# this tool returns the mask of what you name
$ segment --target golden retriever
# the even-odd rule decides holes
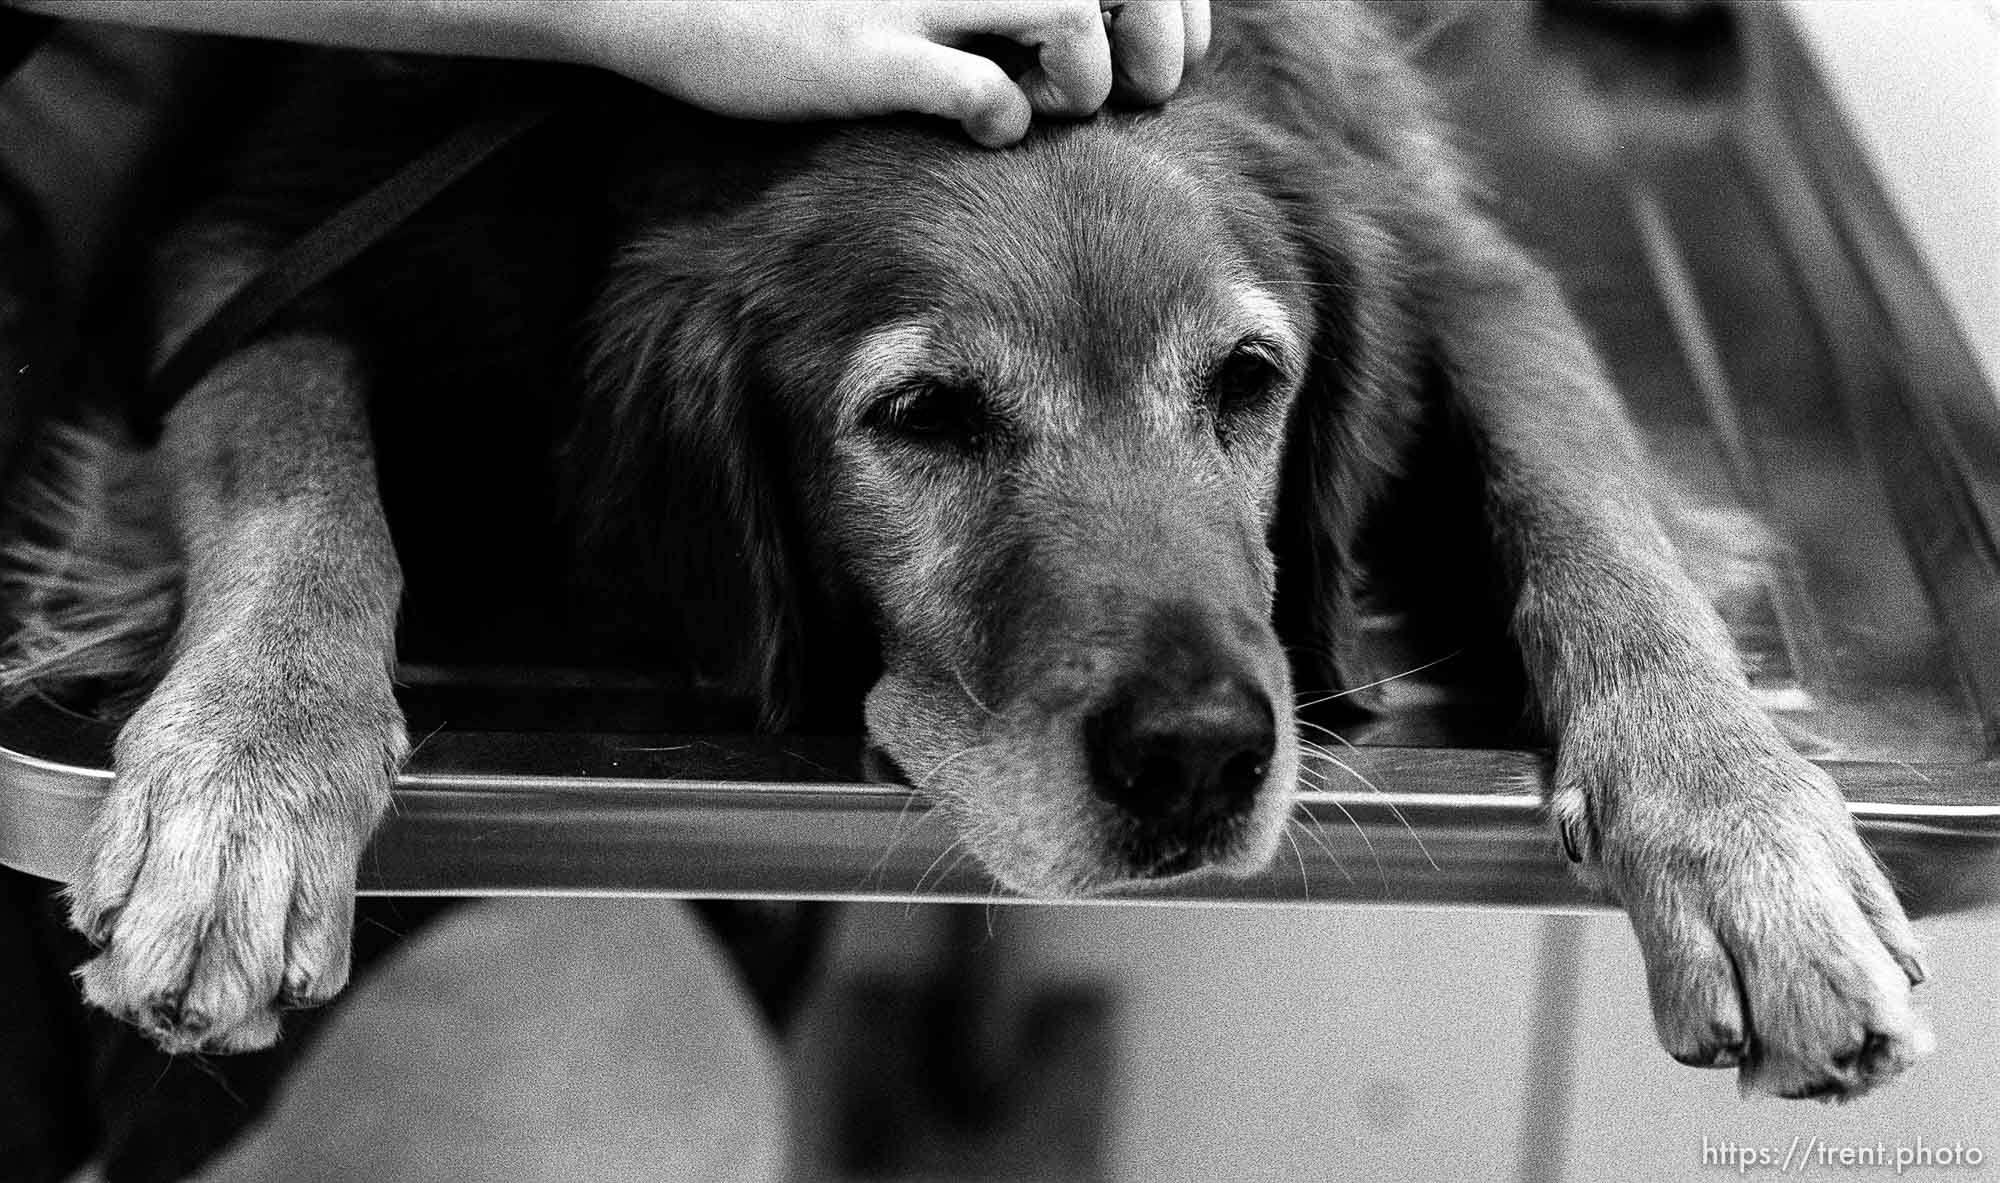
[[[399,602],[421,615],[429,551],[394,545],[385,495],[511,554],[531,512],[503,480],[476,493],[442,477],[405,493],[376,461],[417,405],[447,407],[456,456],[517,419],[537,442],[563,422],[571,518],[627,601],[699,642],[717,608],[749,618],[731,667],[748,672],[772,728],[860,717],[881,764],[935,800],[991,875],[1017,892],[1063,896],[1263,867],[1281,838],[1300,775],[1293,684],[1351,686],[1360,533],[1420,438],[1450,436],[1477,477],[1489,551],[1472,557],[1502,585],[1535,710],[1556,751],[1550,811],[1568,854],[1625,906],[1641,940],[1661,1042],[1686,1064],[1741,1067],[1745,1085],[1784,1096],[1854,1096],[1901,1071],[1929,1042],[1910,995],[1923,972],[1909,924],[1828,777],[1794,752],[1751,699],[1736,654],[1669,537],[1680,518],[1555,283],[1482,210],[1421,78],[1363,8],[1316,3],[1218,6],[1213,56],[1166,108],[1038,127],[1019,148],[990,153],[917,119],[802,128],[742,127],[632,94],[598,108],[593,130],[447,200],[199,383],[143,452],[73,435],[68,490],[40,512],[60,544],[14,547],[26,618],[10,670],[15,689],[117,673],[144,689],[116,745],[116,781],[73,896],[75,923],[103,945],[80,975],[89,998],[174,1050],[255,1048],[275,1038],[281,1008],[329,999],[346,981],[354,872],[408,745],[392,684]],[[289,235],[488,96],[495,67],[437,68],[333,57],[303,66],[160,257],[153,356],[170,348]],[[575,390],[560,419],[519,402],[527,385]],[[141,562],[105,541],[138,536],[165,549]]]

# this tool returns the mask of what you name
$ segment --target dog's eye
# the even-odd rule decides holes
[[[935,444],[971,445],[990,428],[990,417],[977,387],[962,382],[926,380],[908,384],[876,402],[867,415],[871,427],[916,442]]]
[[[1283,373],[1274,348],[1270,343],[1252,338],[1241,343],[1219,362],[1209,374],[1205,399],[1220,425],[1234,413],[1252,408],[1263,402],[1276,390]]]

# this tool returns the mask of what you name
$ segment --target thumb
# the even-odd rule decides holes
[[[887,109],[912,111],[946,118],[960,123],[968,135],[985,147],[1000,147],[1016,143],[1026,134],[1033,112],[1027,96],[1000,66],[989,59],[919,38],[909,38],[879,64],[886,85],[882,94]]]

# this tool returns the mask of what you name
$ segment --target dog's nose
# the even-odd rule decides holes
[[[1249,802],[1263,781],[1276,745],[1274,714],[1269,697],[1241,678],[1221,676],[1181,693],[1160,685],[1132,685],[1086,722],[1086,740],[1096,793],[1140,821],[1175,826],[1207,823],[1235,814]]]

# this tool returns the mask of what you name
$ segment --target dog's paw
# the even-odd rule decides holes
[[[78,973],[87,1001],[143,1029],[167,1052],[255,1050],[276,1041],[281,1010],[325,1002],[346,985],[356,870],[361,850],[387,805],[390,780],[406,749],[404,722],[386,691],[359,696],[303,692],[211,694],[163,686],[130,720],[119,739],[114,787],[94,828],[87,861],[71,892],[71,922],[100,948]]]
[[[1559,764],[1555,810],[1566,848],[1593,869],[1629,912],[1643,953],[1657,1032],[1668,1054],[1691,1066],[1738,1068],[1742,1090],[1789,1098],[1850,1099],[1890,1080],[1931,1048],[1930,1031],[1912,1003],[1912,988],[1925,978],[1920,949],[1892,888],[1856,832],[1839,792],[1824,772],[1790,752],[1769,748],[1732,759],[1687,753],[1614,767],[1601,746],[1594,761],[1565,758]]]

